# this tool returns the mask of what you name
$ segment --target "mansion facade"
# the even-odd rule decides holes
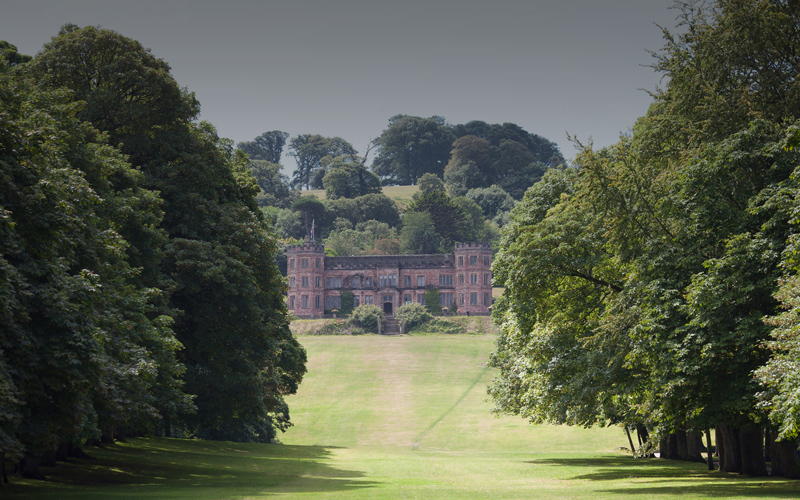
[[[421,255],[369,255],[342,257],[327,257],[324,253],[324,246],[307,239],[302,244],[287,247],[287,275],[289,282],[288,301],[289,311],[299,318],[321,318],[325,310],[341,309],[341,294],[346,291],[354,294],[354,306],[373,304],[382,308],[387,317],[391,317],[400,305],[414,302],[423,304],[426,290],[433,287],[439,289],[440,307],[450,308],[454,303],[460,314],[489,314],[492,302],[491,243],[456,243],[453,254]]]

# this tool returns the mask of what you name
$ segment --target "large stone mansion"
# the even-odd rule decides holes
[[[421,255],[372,255],[341,257],[325,257],[324,246],[308,239],[301,244],[287,247],[289,289],[288,304],[290,312],[301,318],[321,317],[325,310],[341,309],[341,294],[348,291],[354,293],[354,305],[367,304],[379,305],[387,316],[391,316],[402,303],[424,303],[424,292],[431,287],[438,288],[440,297],[440,307],[449,307],[455,303],[460,314],[489,314],[492,301],[492,279],[490,270],[492,251],[490,243],[456,243],[453,254]]]

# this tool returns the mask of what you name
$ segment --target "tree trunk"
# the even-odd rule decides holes
[[[168,438],[172,437],[171,428],[171,420],[169,416],[165,415],[162,422],[164,433],[164,437]]]
[[[719,460],[719,470],[723,470],[724,456],[724,441],[721,430],[719,429],[719,425],[715,429],[715,456],[717,456]]]
[[[710,430],[706,429],[705,431],[707,444],[707,458],[708,470],[715,470],[714,462],[713,459],[711,439]]]
[[[90,459],[92,458],[84,452],[80,445],[75,441],[69,441],[68,446],[67,453],[69,457],[73,458]]]
[[[765,455],[765,462],[772,462],[772,449],[773,449],[775,434],[766,429],[764,434],[765,436],[765,443],[764,447]]]
[[[98,439],[93,437],[91,438],[87,438],[86,442],[84,443],[88,446],[92,446],[95,447],[102,448],[102,442]]]
[[[688,460],[687,445],[687,435],[686,431],[681,429],[677,429],[674,434],[676,439],[676,451],[678,459],[683,460]]]
[[[68,459],[68,442],[63,442],[58,445],[55,460],[63,462]]]
[[[675,460],[679,459],[677,437],[674,432],[662,438],[661,443],[660,458],[665,459],[670,459]]]
[[[41,472],[35,459],[29,455],[25,455],[19,463],[17,468],[21,476],[27,479],[44,480],[47,478]]]
[[[686,441],[687,453],[686,460],[697,462],[703,462],[705,461],[702,456],[702,435],[694,432],[686,432]]]
[[[631,452],[634,458],[636,458],[636,449],[634,446],[630,433],[627,423],[624,427],[626,432],[627,437],[631,448]]]
[[[739,429],[732,426],[726,423],[719,423],[718,428],[722,438],[722,448],[720,451],[720,472],[734,472],[738,473],[742,470],[741,447],[739,440]],[[717,441],[719,447],[720,441]]]
[[[800,478],[800,464],[797,457],[798,446],[796,443],[785,441],[774,441],[771,452],[772,462],[772,475],[795,479]]]
[[[42,459],[38,464],[45,467],[56,467],[57,450],[49,450],[43,453]]]
[[[640,446],[643,450],[646,444],[647,445],[649,441],[649,433],[645,425],[637,424],[636,426],[637,434],[640,444]],[[649,458],[653,458],[654,456],[651,449],[647,456]]]
[[[752,476],[766,476],[767,474],[763,445],[764,441],[762,428],[758,426],[755,426],[740,430],[740,436],[741,456],[742,464],[741,473]]]

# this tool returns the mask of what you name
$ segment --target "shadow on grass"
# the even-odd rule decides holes
[[[119,443],[100,448],[88,448],[84,451],[95,458],[72,460],[52,468],[43,468],[48,481],[15,481],[0,490],[4,499],[28,498],[47,499],[141,498],[146,497],[183,499],[218,498],[298,492],[338,492],[375,487],[377,482],[364,480],[364,472],[337,468],[330,465],[332,448],[319,446],[298,446],[199,441],[160,438],[156,439],[135,439],[128,443]]]
[[[683,495],[690,498],[695,497],[733,498],[737,497],[756,498],[800,498],[800,481],[781,478],[739,476],[741,475],[707,470],[707,464],[701,463],[655,459],[634,459],[630,457],[616,457],[610,456],[589,458],[552,458],[529,461],[525,463],[539,465],[549,465],[567,468],[574,471],[586,470],[567,479],[597,482],[627,482],[630,486],[615,488],[611,487],[601,490],[607,493],[621,496],[632,495],[646,497],[654,497],[660,495]]]

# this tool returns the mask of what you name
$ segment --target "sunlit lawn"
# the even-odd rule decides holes
[[[404,207],[413,200],[413,195],[418,189],[418,185],[408,185],[406,186],[386,186],[382,188],[383,194],[395,200],[402,207]],[[326,199],[326,193],[324,189],[314,189],[312,190],[303,190],[301,193],[302,196],[307,196],[312,195],[320,199]]]
[[[136,439],[100,450],[88,449],[94,460],[81,460],[49,470],[50,482],[20,481],[0,489],[0,498],[82,499],[163,498],[178,499],[255,498],[554,498],[563,499],[578,498],[799,498],[799,481],[763,478],[747,478],[707,471],[704,465],[660,460],[634,460],[618,448],[627,442],[619,428],[593,429],[530,425],[518,417],[492,417],[485,388],[495,374],[484,364],[494,344],[492,335],[439,335],[386,337],[370,336],[300,337],[309,354],[309,372],[298,395],[288,398],[295,426],[282,436],[283,445],[220,443],[170,439]]]

